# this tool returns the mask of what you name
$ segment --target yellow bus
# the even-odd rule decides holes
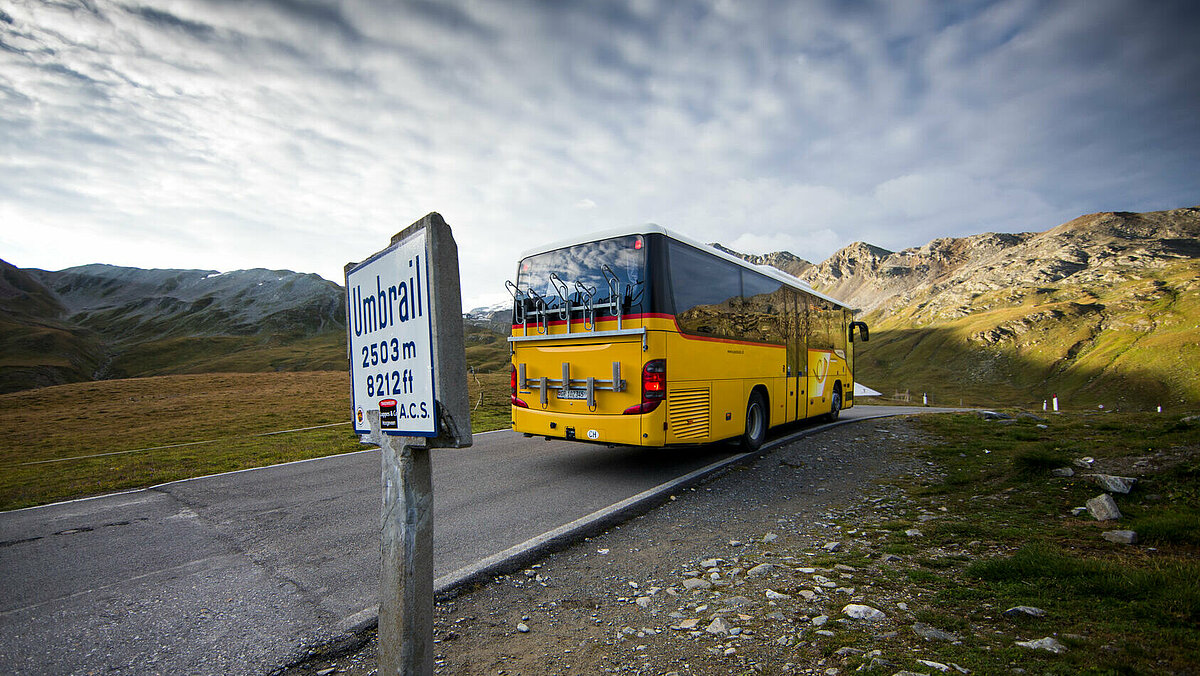
[[[867,325],[852,320],[852,310],[794,277],[771,267],[758,266],[655,225],[649,225],[560,242],[523,254],[515,282],[505,282],[513,299],[511,395],[512,428],[527,435],[610,444],[653,446],[705,443],[738,437],[745,449],[758,449],[770,427],[819,415],[835,420],[842,409],[853,406],[854,339],[868,340]]]

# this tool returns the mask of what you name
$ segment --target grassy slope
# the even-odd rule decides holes
[[[0,316],[0,393],[88,379],[101,362],[99,343],[85,332],[75,331],[49,322],[31,323]]]
[[[360,445],[347,424],[272,436],[255,436],[261,433],[349,421],[349,387],[347,371],[326,372],[180,375],[80,383],[0,395],[0,510],[148,485],[219,472],[359,450]],[[467,382],[473,406],[474,431],[508,427],[508,375],[484,374]],[[137,450],[195,442],[205,443],[152,450]],[[84,459],[64,460],[78,456],[99,456]]]
[[[464,328],[464,339],[467,364],[480,373],[497,373],[502,372],[507,374],[511,366],[510,351],[506,336],[487,329],[467,324]]]
[[[28,273],[0,259],[0,393],[81,380],[90,378],[100,363],[102,350],[95,336],[89,331],[64,324],[58,318],[65,311],[54,295]]]
[[[109,373],[116,377],[139,377],[159,375],[211,373],[243,373],[281,371],[319,371],[348,369],[345,334],[338,329],[308,337],[290,338],[275,336],[198,336],[170,338],[134,344],[121,349],[109,366]],[[467,364],[480,373],[506,372],[509,367],[509,351],[504,335],[476,327],[467,326],[465,336]],[[24,354],[30,364],[48,363],[45,355],[50,354],[56,362],[66,359],[52,356],[67,351],[63,348],[53,352],[25,350],[20,352],[5,352],[4,365]],[[18,335],[15,331],[0,331],[0,335]],[[79,372],[77,379],[87,379],[88,375]]]
[[[236,372],[348,370],[345,335],[343,331],[333,331],[306,338],[285,340],[255,336],[219,336],[171,338],[134,345],[122,353],[113,363],[112,369],[116,373],[130,377],[171,374]]]
[[[1011,299],[1009,289],[975,298],[976,305],[990,308],[961,318],[922,322],[912,308],[882,319],[868,317],[874,328],[870,343],[857,346],[858,379],[890,395],[894,389],[931,393],[932,403],[953,404],[1012,405],[1040,408],[1042,400],[1058,393],[1064,405],[1093,408],[1101,404],[1136,410],[1152,410],[1157,406],[1184,408],[1200,406],[1200,372],[1193,366],[1200,361],[1200,261],[1185,261],[1106,288],[1072,288],[1033,290]],[[990,344],[979,335],[1000,330],[1002,339]]]

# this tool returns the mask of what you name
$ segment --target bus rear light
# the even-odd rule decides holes
[[[642,400],[661,399],[665,397],[666,391],[666,372],[665,359],[649,360],[644,366],[642,372]]]
[[[511,405],[524,408],[528,408],[527,403],[517,397],[517,379],[518,379],[516,366],[514,365],[511,371],[511,377],[510,381],[511,385]]]
[[[627,415],[639,415],[654,411],[666,396],[666,367],[664,359],[657,359],[646,362],[642,370],[641,403],[630,407],[623,412]]]
[[[639,404],[630,407],[624,410],[623,414],[628,415],[638,415],[652,412],[656,409],[662,400],[659,399],[649,401],[645,401]]]

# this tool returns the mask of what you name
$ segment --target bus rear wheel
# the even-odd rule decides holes
[[[741,445],[744,450],[752,452],[758,450],[765,439],[767,428],[767,407],[762,394],[756,391],[751,394],[748,402],[746,416],[746,427],[741,439]]]
[[[831,410],[827,417],[831,421],[837,420],[840,414],[842,407],[842,392],[840,384],[836,384],[832,392],[831,399]]]

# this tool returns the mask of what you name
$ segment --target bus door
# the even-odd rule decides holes
[[[789,290],[785,316],[787,320],[787,383],[789,420],[799,420],[807,417],[808,399],[806,395],[807,343],[806,316],[806,301],[802,294]]]
[[[854,346],[850,332],[849,319],[850,311],[843,309],[841,325],[841,340],[845,347],[844,351],[846,363],[846,377],[843,382],[843,391],[842,404],[843,408],[853,405],[854,359]]]

